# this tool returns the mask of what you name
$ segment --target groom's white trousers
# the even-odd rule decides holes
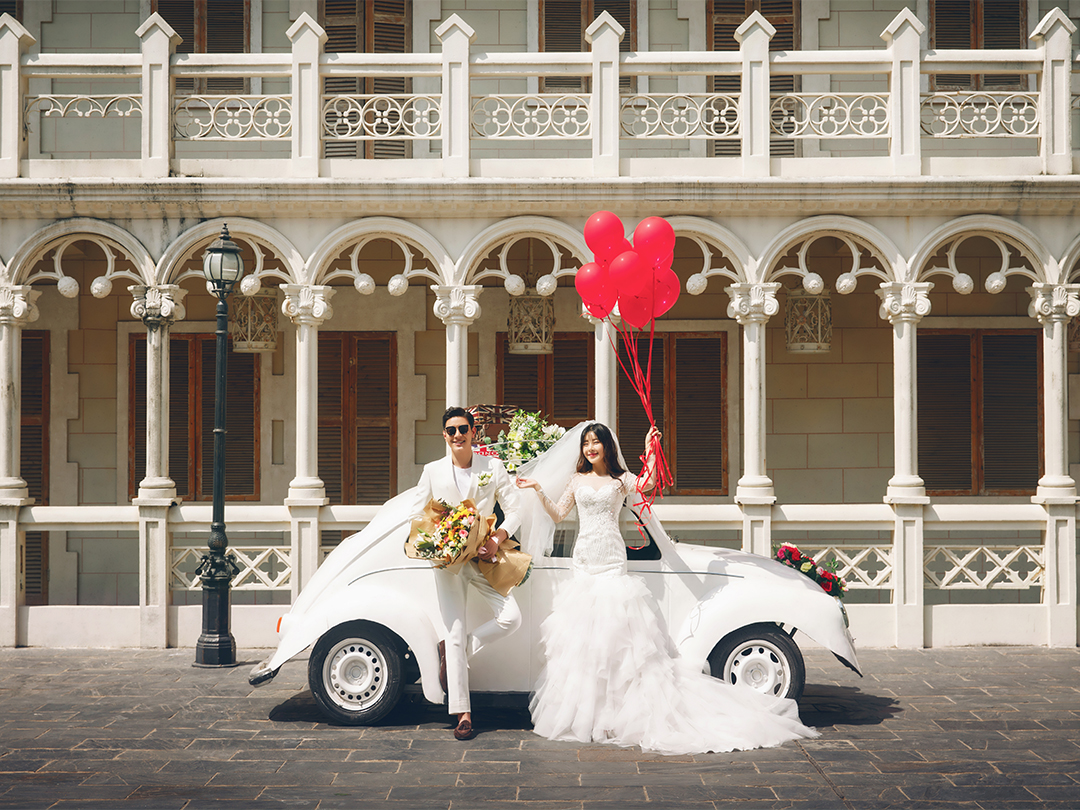
[[[451,715],[471,711],[467,660],[486,645],[510,634],[519,628],[522,620],[520,610],[513,595],[503,596],[491,586],[480,572],[475,560],[451,570],[439,569],[434,570],[440,609],[447,628],[446,647],[446,659],[448,711]],[[482,596],[494,614],[494,618],[477,628],[466,638],[465,626],[467,589],[471,585]]]

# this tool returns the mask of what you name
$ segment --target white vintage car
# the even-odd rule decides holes
[[[412,491],[393,498],[365,530],[344,540],[326,559],[279,624],[280,643],[274,655],[253,669],[248,679],[254,686],[271,680],[283,664],[311,646],[308,669],[310,687],[319,706],[336,722],[355,725],[374,724],[396,705],[406,685],[419,680],[425,699],[437,704],[446,699],[439,685],[437,644],[444,631],[430,563],[407,558],[403,551],[404,529]],[[628,544],[629,571],[647,581],[681,656],[717,677],[749,685],[767,694],[798,699],[806,681],[803,657],[793,638],[798,630],[830,650],[845,665],[858,673],[857,659],[843,604],[808,578],[778,562],[743,552],[673,541],[653,515],[645,521],[646,543],[630,509],[624,509],[623,532]],[[535,560],[531,576],[515,591],[524,619],[519,631],[483,650],[470,662],[470,685],[473,693],[529,693],[541,667],[539,626],[550,611],[556,586],[568,576],[575,528],[568,520],[560,524],[552,556]],[[471,627],[486,620],[486,605],[478,598],[469,599]]]

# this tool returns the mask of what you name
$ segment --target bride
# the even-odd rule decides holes
[[[530,705],[535,733],[552,740],[608,743],[667,754],[718,752],[775,746],[792,739],[817,736],[817,731],[800,724],[796,702],[767,696],[744,686],[727,684],[692,668],[679,658],[644,580],[628,575],[625,546],[617,521],[621,506],[635,486],[635,476],[625,470],[614,436],[602,423],[581,424],[522,472],[535,476],[518,478],[517,486],[535,490],[541,507],[553,523],[561,522],[576,504],[580,527],[572,556],[571,577],[557,592],[552,612],[541,627],[544,662]],[[537,516],[523,526],[527,545],[534,554],[549,549],[554,526]],[[641,489],[649,491],[656,480],[655,467],[641,471]],[[556,504],[543,491],[566,480],[570,478]],[[580,432],[576,471],[569,469],[575,440]],[[646,439],[646,449],[658,432],[654,425]]]

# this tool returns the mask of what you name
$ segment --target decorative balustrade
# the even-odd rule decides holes
[[[837,561],[835,571],[850,590],[869,589],[891,590],[893,588],[894,558],[892,544],[879,543],[870,545],[808,545],[803,550],[821,565],[833,560]]]
[[[19,93],[44,81],[117,80],[155,85],[127,95],[25,95],[0,122],[0,141],[23,146],[0,161],[0,176],[50,176],[48,161],[64,158],[65,175],[101,176],[108,171],[69,127],[62,134],[72,142],[42,154],[27,147],[21,134],[39,119],[143,116],[141,156],[122,172],[152,177],[196,171],[204,175],[229,172],[234,163],[176,156],[168,141],[293,142],[288,157],[278,148],[240,150],[232,158],[278,161],[287,176],[317,176],[327,170],[323,161],[347,152],[323,149],[323,142],[377,140],[432,141],[392,167],[393,176],[434,176],[506,176],[498,160],[470,161],[470,146],[500,142],[498,157],[514,161],[514,176],[616,176],[627,167],[619,158],[649,157],[665,175],[707,176],[715,165],[697,149],[658,154],[652,142],[660,140],[726,140],[740,145],[717,154],[726,176],[763,177],[796,161],[815,165],[810,174],[911,175],[925,173],[922,150],[935,141],[970,141],[948,159],[968,162],[964,172],[1072,174],[1072,118],[1077,105],[1070,88],[1071,74],[1049,69],[1064,59],[1074,64],[1069,20],[1055,8],[1040,21],[1026,50],[920,50],[919,22],[909,10],[901,11],[883,35],[884,47],[863,50],[769,51],[769,28],[758,14],[747,19],[739,52],[619,52],[618,26],[602,15],[591,30],[591,53],[484,53],[472,49],[470,28],[454,15],[438,27],[431,54],[323,54],[318,41],[322,31],[306,14],[293,26],[293,53],[245,54],[179,54],[155,16],[140,27],[141,54],[23,54],[2,67]],[[942,75],[1010,74],[1033,92],[917,92],[917,79]],[[479,94],[478,86],[523,87],[540,77],[587,79],[588,92]],[[390,77],[418,92],[325,95],[325,82]],[[175,96],[175,80],[202,82],[242,79],[257,92],[230,96]],[[532,142],[591,141],[591,161],[560,164]],[[783,162],[770,160],[768,143],[776,139],[852,141],[852,145],[800,150]],[[772,74],[802,77],[804,92],[770,94]],[[625,78],[657,88],[679,84],[678,91],[621,93]],[[704,93],[712,76],[732,81],[738,92]],[[884,89],[844,93],[836,89],[849,80]],[[889,148],[870,151],[854,142],[860,139],[886,140]],[[1027,163],[1011,163],[1009,140]],[[369,150],[369,154],[402,156],[398,151]],[[10,53],[29,47],[25,36]],[[981,153],[983,139],[996,141]],[[264,83],[275,93],[257,93]]]
[[[234,556],[240,571],[232,581],[231,589],[243,591],[274,590],[290,590],[292,582],[293,565],[290,547],[281,545],[262,546],[230,544],[227,553]],[[196,571],[207,549],[199,547],[173,547],[171,551],[170,580],[170,590],[188,591],[201,590],[202,586]]]
[[[942,589],[984,590],[997,589],[1023,589],[1042,586],[1045,567],[1042,545],[927,545],[924,551],[924,569],[927,585]]]

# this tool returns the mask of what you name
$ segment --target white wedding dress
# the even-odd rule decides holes
[[[721,752],[774,746],[798,738],[817,736],[817,732],[799,722],[796,702],[767,696],[746,687],[727,684],[692,668],[679,658],[644,580],[627,574],[626,551],[617,521],[621,506],[635,479],[629,472],[594,489],[595,477],[574,474],[556,508],[558,521],[577,503],[579,530],[572,558],[571,578],[557,592],[552,613],[541,626],[545,663],[530,704],[535,733],[551,740],[602,742],[667,754]]]

